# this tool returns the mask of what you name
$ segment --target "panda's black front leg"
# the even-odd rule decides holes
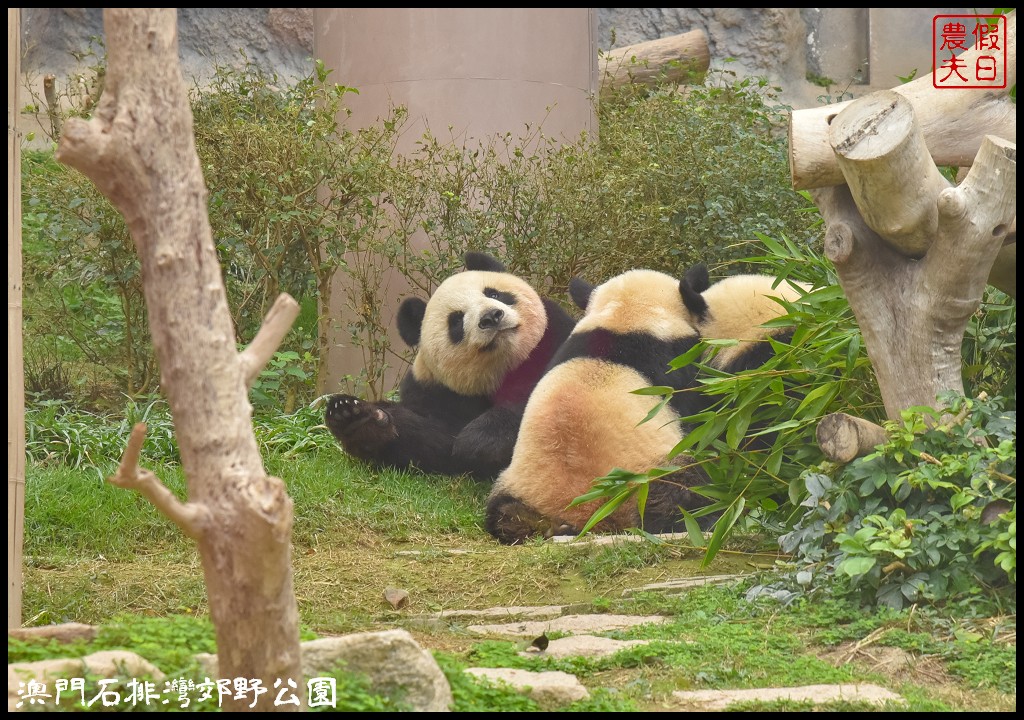
[[[463,471],[454,469],[452,459],[453,434],[444,424],[423,415],[405,404],[387,401],[369,402],[347,395],[333,395],[328,399],[325,416],[327,426],[349,455],[376,465],[404,469],[414,467],[424,472],[453,474]]]
[[[492,480],[510,464],[523,414],[523,406],[498,406],[485,412],[466,425],[456,437],[452,449],[453,464],[463,472],[469,472],[476,480]]]
[[[387,407],[392,403],[375,403],[363,401],[350,395],[337,394],[328,398],[325,415],[326,426],[350,455],[364,460],[375,461],[382,459],[388,445],[397,438],[398,432]]]

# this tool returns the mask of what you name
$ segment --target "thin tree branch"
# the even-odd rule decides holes
[[[108,478],[108,482],[119,487],[138,491],[145,497],[164,515],[176,524],[189,537],[199,540],[210,525],[210,513],[206,506],[193,503],[182,503],[157,477],[153,472],[139,467],[138,464],[147,429],[146,423],[138,423],[133,427],[128,443],[117,472]]]
[[[272,357],[299,314],[300,306],[289,294],[283,293],[277,297],[256,336],[250,344],[239,356],[240,367],[247,387],[251,387],[256,378]]]

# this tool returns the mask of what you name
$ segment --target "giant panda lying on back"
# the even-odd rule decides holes
[[[328,427],[348,454],[378,466],[401,468],[415,467],[425,472],[455,475],[467,473],[478,479],[492,479],[510,462],[526,400],[554,353],[573,328],[574,320],[554,301],[539,296],[525,281],[507,272],[504,265],[488,254],[469,252],[465,257],[466,270],[444,280],[426,302],[416,297],[402,301],[396,318],[402,340],[418,350],[411,368],[401,382],[398,402],[367,402],[348,395],[333,395],[327,401],[325,419]]]
[[[533,535],[577,534],[603,500],[569,508],[570,501],[591,490],[593,481],[617,467],[638,473],[666,463],[668,453],[684,435],[677,418],[699,412],[708,403],[696,388],[696,366],[669,371],[669,362],[694,346],[703,337],[740,339],[746,341],[708,360],[713,367],[731,372],[765,362],[763,338],[773,332],[757,326],[784,313],[783,307],[765,295],[795,299],[800,293],[784,284],[772,289],[773,279],[766,276],[734,276],[709,287],[706,268],[697,265],[681,281],[660,272],[634,269],[595,287],[576,279],[570,287],[572,298],[585,312],[529,399],[510,466],[498,478],[487,501],[485,528],[503,543],[516,544]],[[708,482],[701,468],[692,465],[650,484],[642,528],[652,533],[682,528],[679,506],[692,510],[711,502],[689,488]],[[599,531],[616,531],[641,525],[637,504],[628,501],[594,527]],[[633,390],[656,385],[672,387],[676,392],[669,403],[645,424],[639,422],[658,405],[658,397],[632,394]]]

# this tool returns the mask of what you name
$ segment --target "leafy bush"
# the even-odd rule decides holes
[[[713,73],[706,85],[681,88],[669,82],[652,88],[628,85],[603,97],[596,109],[601,130],[596,138],[582,136],[575,142],[557,142],[533,126],[518,138],[508,134],[471,148],[426,134],[414,153],[403,160],[404,178],[415,178],[415,184],[393,199],[400,216],[419,219],[430,244],[423,253],[398,254],[396,265],[424,292],[456,267],[465,249],[487,249],[507,259],[510,270],[564,298],[570,277],[582,274],[597,282],[637,266],[673,272],[696,262],[722,263],[748,255],[757,231],[803,238],[815,233],[816,217],[799,194],[791,190],[783,133],[783,109],[767,81],[736,80],[730,72]]]
[[[288,384],[256,395],[257,406],[265,407],[271,399],[289,411],[299,403],[311,401],[324,384],[319,360],[327,355],[329,321],[318,316],[318,306],[330,306],[332,283],[346,253],[365,244],[362,236],[381,232],[384,208],[376,199],[392,176],[389,162],[400,125],[400,111],[381,124],[353,132],[338,123],[344,95],[355,90],[331,83],[322,64],[309,76],[289,85],[247,61],[240,67],[218,67],[210,84],[191,93],[197,149],[210,193],[210,220],[224,274],[238,342],[251,340],[277,294],[287,291],[299,300],[304,310],[281,350],[300,355],[305,366],[301,379],[288,367]],[[53,398],[66,395],[63,373],[83,377],[82,389],[99,389],[106,397],[75,397],[102,405],[121,394],[145,395],[157,390],[158,376],[151,344],[137,256],[122,217],[81,173],[55,162],[51,152],[31,151],[22,155],[26,294],[25,301],[26,363],[33,371],[35,389]],[[67,114],[86,118],[94,104],[73,103],[63,111],[51,107],[45,112],[60,121]],[[59,137],[61,121],[51,127],[54,141]],[[102,58],[91,67],[94,75],[102,72]],[[28,109],[43,113],[41,102]]]
[[[229,292],[230,303],[240,339],[252,337],[279,292],[287,292],[309,306],[311,318],[301,318],[282,349],[304,355],[310,368],[297,401],[308,402],[326,387],[321,360],[328,356],[330,319],[318,316],[318,308],[331,309],[335,274],[353,272],[353,254],[388,237],[389,225],[385,206],[377,198],[395,185],[390,162],[405,113],[399,108],[378,124],[355,130],[345,127],[344,97],[357,89],[329,82],[330,71],[318,60],[313,73],[291,84],[247,61],[241,67],[218,66],[210,83],[191,92],[197,149],[210,192],[210,218]],[[344,302],[356,311],[363,307],[362,289],[349,286]]]
[[[151,346],[137,257],[121,215],[82,173],[57,163],[50,152],[28,151],[22,154],[22,185],[25,289],[23,330],[29,387],[56,399],[73,390],[80,399],[96,401],[120,391],[133,395],[155,391],[158,375]],[[78,382],[57,384],[43,380],[73,374]]]
[[[975,397],[984,392],[990,395],[1016,399],[1016,301],[992,286],[988,286],[979,309],[974,314],[965,331],[962,349],[964,361],[964,376],[965,394],[969,397]]]
[[[822,465],[808,470],[802,477],[807,493],[805,514],[780,541],[784,551],[794,553],[801,567],[825,579],[837,577],[849,580],[849,590],[866,602],[898,608],[910,603],[959,601],[979,595],[994,596],[1007,589],[1012,596],[1016,578],[1015,531],[1015,411],[1003,410],[1004,399],[984,396],[974,399],[948,395],[942,397],[939,411],[924,407],[903,412],[901,423],[885,423],[891,439],[876,452],[837,469]]]

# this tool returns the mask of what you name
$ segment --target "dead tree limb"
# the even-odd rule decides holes
[[[173,522],[189,537],[199,540],[211,526],[210,513],[207,507],[197,503],[183,503],[164,485],[160,481],[153,472],[143,469],[138,465],[147,427],[145,423],[139,423],[134,426],[127,446],[117,472],[107,481],[121,488],[136,490],[150,501],[162,514]]]
[[[292,503],[281,480],[266,475],[252,428],[248,386],[295,316],[294,300],[281,300],[248,351],[237,353],[227,298],[208,218],[207,191],[195,147],[191,111],[179,61],[175,9],[106,9],[104,13],[108,66],[105,89],[91,121],[68,120],[56,155],[59,160],[84,172],[123,214],[138,252],[154,349],[161,369],[161,388],[168,397],[188,484],[188,503],[181,503],[150,474],[136,470],[143,431],[135,431],[116,481],[136,488],[198,541],[218,645],[221,677],[259,679],[269,691],[258,698],[257,710],[299,709],[294,705],[277,705],[275,683],[292,681],[302,696],[298,616],[293,589],[290,549]],[[228,697],[226,709],[248,709],[249,700]]]
[[[877,445],[884,444],[888,439],[886,431],[880,426],[872,422],[843,413],[833,413],[822,418],[816,429],[816,439],[826,458],[834,462],[847,463],[858,457],[871,453]]]
[[[1004,89],[976,89],[934,88],[930,72],[909,83],[891,89],[908,100],[920,125],[924,141],[935,164],[944,166],[967,167],[973,163],[985,135],[993,135],[1016,142],[1016,106],[1008,91],[1016,85],[1016,11],[1007,15],[1007,83]],[[838,185],[846,182],[829,140],[830,125],[839,114],[857,100],[793,111],[789,125],[789,158],[793,189],[812,189]],[[958,57],[972,65],[981,51],[970,49]]]

